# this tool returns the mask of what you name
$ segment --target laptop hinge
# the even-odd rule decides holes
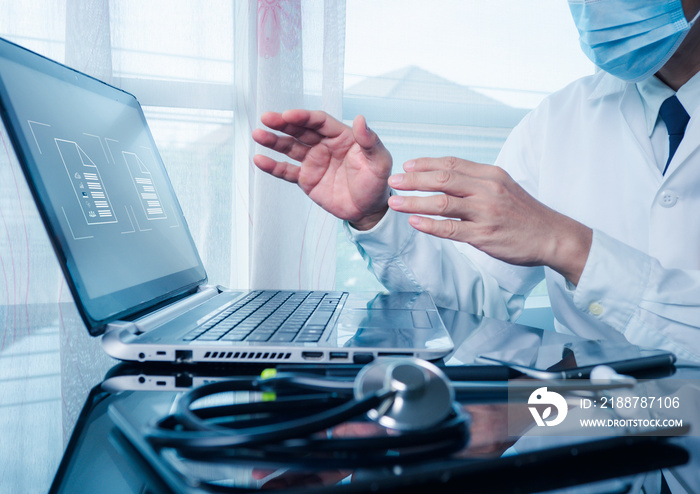
[[[216,286],[210,285],[199,287],[199,290],[194,294],[181,300],[131,322],[139,333],[145,333],[154,329],[193,308],[217,296],[220,292]]]

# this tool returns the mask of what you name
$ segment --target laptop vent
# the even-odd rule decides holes
[[[291,353],[263,352],[206,352],[203,358],[215,360],[238,359],[255,360],[259,359],[274,360],[286,360],[291,357]]]

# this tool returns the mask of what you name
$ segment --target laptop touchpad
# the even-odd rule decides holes
[[[415,328],[428,329],[433,327],[428,312],[421,310],[414,310],[410,311],[404,310],[376,309],[353,309],[342,312],[341,319],[341,323],[351,326],[362,328]]]

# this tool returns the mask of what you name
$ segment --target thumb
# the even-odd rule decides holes
[[[365,154],[365,155],[370,156],[377,152],[377,151],[383,147],[376,133],[373,132],[368,126],[365,117],[359,114],[353,121],[353,135],[356,141],[360,146]]]

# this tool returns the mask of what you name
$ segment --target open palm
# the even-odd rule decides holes
[[[386,209],[389,192],[387,179],[391,172],[392,157],[374,133],[367,128],[363,116],[356,117],[352,129],[322,111],[292,110],[283,113],[265,112],[260,119],[266,126],[283,134],[279,135],[257,128],[252,135],[256,142],[301,163],[301,167],[284,161],[278,161],[262,155],[255,155],[254,162],[261,170],[298,185],[311,199],[336,217],[355,223],[374,217],[381,217]]]

